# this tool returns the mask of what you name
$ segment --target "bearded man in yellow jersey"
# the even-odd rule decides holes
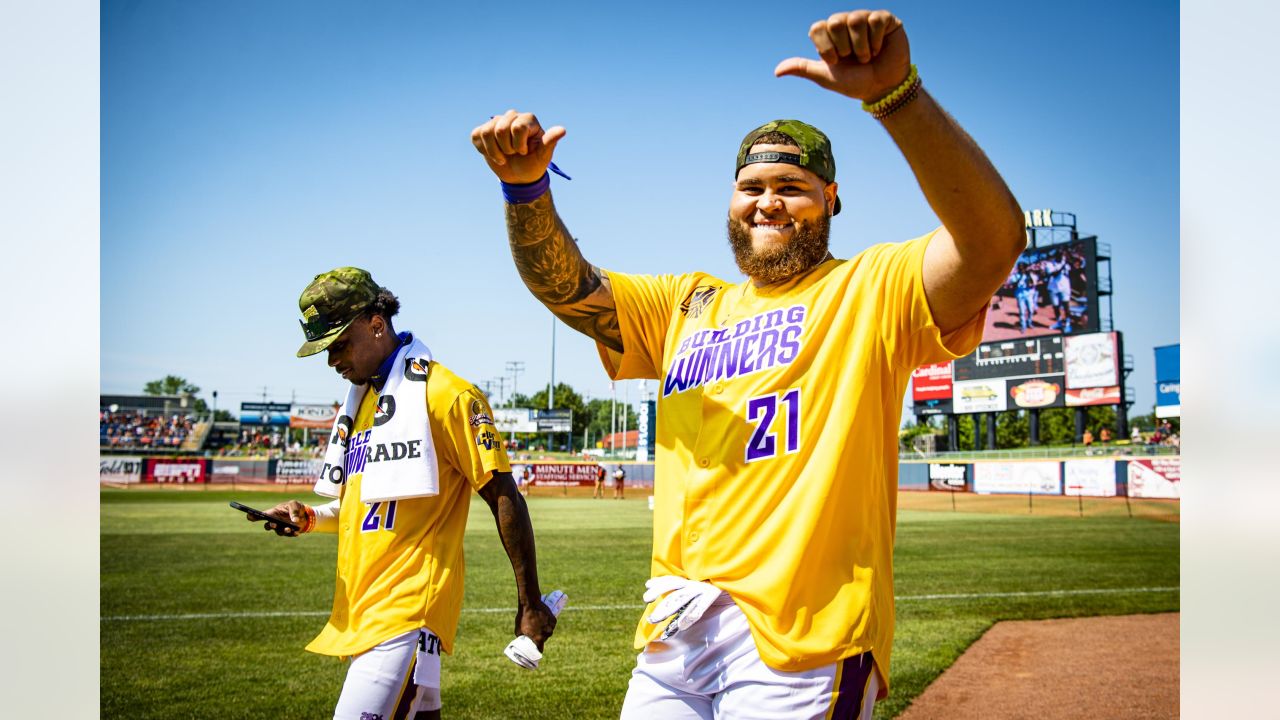
[[[293,500],[276,506],[267,513],[301,526],[302,532],[338,533],[338,565],[331,618],[307,650],[352,659],[333,717],[345,720],[439,719],[441,653],[451,653],[463,597],[463,541],[472,490],[488,503],[515,574],[517,593],[515,634],[528,636],[540,652],[557,620],[540,595],[532,526],[523,497],[518,492],[485,395],[432,358],[429,349],[409,332],[396,333],[391,319],[399,310],[399,300],[361,268],[344,267],[316,276],[299,299],[305,340],[298,357],[328,352],[328,364],[352,384],[337,419],[316,491],[336,499],[316,508]],[[266,528],[284,536],[293,532],[268,521]]]
[[[566,323],[595,339],[610,377],[659,379],[653,551],[646,609],[635,638],[639,654],[622,710],[623,718],[870,718],[874,701],[887,694],[894,619],[892,560],[896,516],[897,434],[902,397],[914,367],[964,356],[979,343],[986,307],[1026,244],[1020,207],[981,150],[922,87],[901,21],[886,11],[837,13],[812,25],[808,34],[821,58],[781,61],[774,74],[802,77],[857,101],[886,129],[908,161],[942,227],[908,242],[875,245],[850,259],[836,259],[828,250],[829,219],[841,209],[830,142],[819,130],[796,120],[774,120],[749,132],[739,147],[728,217],[728,239],[747,282],[732,283],[701,273],[641,277],[600,269],[586,261],[553,207],[546,171],[564,127],[543,128],[534,115],[509,111],[474,129],[473,143],[503,184],[510,247],[522,278],[533,294]]]

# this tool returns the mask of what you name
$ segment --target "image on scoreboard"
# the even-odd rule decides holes
[[[1095,332],[1099,329],[1096,250],[1096,238],[1086,238],[1065,243],[1027,249],[1019,258],[1006,282],[996,293],[987,314],[983,337],[983,342],[1057,334]]]
[[[1064,383],[1062,375],[1047,375],[1038,377],[1015,379],[1008,382],[1007,388],[1009,395],[1008,408],[1025,409],[1052,407],[1061,407],[1065,405],[1063,390]]]

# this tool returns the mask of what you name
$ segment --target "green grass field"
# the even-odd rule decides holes
[[[229,499],[268,508],[286,495],[247,491],[162,492],[103,490],[101,494],[101,716],[116,718],[329,718],[344,676],[345,664],[301,649],[324,625],[331,599],[336,541],[332,535],[280,540],[226,506]],[[1124,510],[1074,516],[1076,500],[1037,501],[1036,514],[1026,514],[1026,502],[986,505],[968,496],[956,511],[922,494],[902,494],[896,553],[898,615],[890,698],[877,706],[876,718],[893,718],[996,620],[1177,611],[1179,607],[1178,523],[1128,517]],[[512,635],[514,583],[486,505],[474,498],[466,541],[466,600],[454,655],[444,657],[443,694],[448,718],[617,718],[635,655],[630,646],[648,568],[650,512],[642,495],[620,502],[573,497],[530,497],[543,589],[564,588],[571,598],[540,670],[532,673],[514,666],[500,652]],[[1177,520],[1176,510],[1155,517]]]

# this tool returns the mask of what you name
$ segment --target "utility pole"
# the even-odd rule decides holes
[[[499,397],[503,397],[505,386],[505,377],[500,376],[500,377],[494,379],[490,382],[496,382],[499,387]],[[491,403],[497,405],[501,403]]]
[[[518,376],[524,369],[525,363],[521,361],[506,361],[506,370],[511,373],[513,385],[512,395],[517,394],[518,390],[517,382]]]
[[[555,328],[557,321],[556,317],[552,314],[551,349],[551,368],[547,397],[547,409],[554,409],[553,399],[555,370]]]

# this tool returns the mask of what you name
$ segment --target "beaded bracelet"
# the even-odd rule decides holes
[[[918,95],[918,91],[921,83],[916,65],[911,64],[908,75],[901,84],[885,97],[874,103],[862,102],[862,109],[878,120],[886,117],[915,99]]]
[[[921,84],[918,78],[912,86],[906,93],[889,106],[877,112],[872,113],[872,117],[878,120],[882,120],[891,115],[915,100],[918,96]]]
[[[299,534],[307,533],[314,529],[314,528],[317,523],[317,516],[315,511],[311,506],[304,505],[303,508],[306,514],[306,518]]]

